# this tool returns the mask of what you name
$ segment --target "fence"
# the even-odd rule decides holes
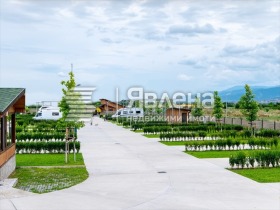
[[[280,130],[280,122],[274,121],[257,120],[253,122],[253,127],[257,129],[265,129]],[[245,127],[249,127],[251,126],[249,122],[246,120],[242,118],[237,118],[225,117],[221,119],[221,124],[241,125]],[[203,116],[199,118],[190,117],[190,121],[202,121],[206,123],[207,122],[216,122],[216,121],[215,117]]]

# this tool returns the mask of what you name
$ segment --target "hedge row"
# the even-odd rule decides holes
[[[57,132],[46,133],[36,132],[27,132],[25,133],[17,133],[16,136],[17,141],[24,141],[33,139],[34,140],[46,140],[48,141],[54,139],[58,139],[62,140],[65,139],[65,133]]]
[[[16,126],[16,131],[17,133],[24,132],[31,132],[29,131],[38,132],[55,132],[53,131],[58,132],[65,133],[65,129],[61,128],[51,128],[45,127],[27,126],[26,127],[22,126]]]
[[[239,131],[243,130],[243,126],[239,125],[223,125],[217,126],[216,124],[210,123],[203,124],[187,123],[189,124],[183,123],[174,123],[168,124],[167,122],[163,121],[164,122],[161,121],[157,122],[132,122],[132,124],[131,125],[133,130],[143,129],[149,127],[167,127],[165,126],[171,127],[175,130],[182,131],[207,131],[226,130],[234,130]],[[130,122],[123,122],[124,127],[125,126],[129,126],[130,124]]]
[[[255,149],[263,149],[277,147],[279,143],[279,139],[276,138],[272,139],[266,139],[260,138],[262,139],[253,138],[246,140],[234,139],[228,138],[230,139],[221,140],[217,140],[197,141],[192,141],[186,142],[185,146],[185,150],[188,151],[195,151],[216,150],[237,150],[244,149],[245,145],[249,145],[252,150]]]
[[[280,131],[278,130],[262,129],[258,131],[257,131],[255,135],[257,136],[268,137],[273,137],[280,136]]]
[[[232,155],[229,159],[229,163],[232,168],[236,167],[237,168],[242,167],[240,168],[244,168],[246,166],[247,168],[251,167],[253,168],[255,167],[255,163],[257,163],[257,167],[279,167],[280,161],[280,151],[277,151],[269,150],[267,151],[257,151],[253,153],[250,153],[250,155],[246,155],[246,153],[242,152],[237,153],[236,155]]]
[[[208,132],[204,131],[188,132],[178,132],[164,133],[160,133],[160,137],[161,141],[170,141],[187,140],[190,138],[194,138],[201,137],[203,140],[205,137],[216,138],[230,138],[228,137],[237,138],[247,138],[251,137],[251,132],[247,130],[238,132],[234,130],[234,131]]]
[[[16,152],[19,153],[19,152],[26,153],[61,153],[65,152],[65,141],[52,142],[48,142],[43,141],[39,142],[17,142],[16,145]],[[75,145],[76,149],[79,154],[80,146],[80,142],[76,140]],[[69,145],[70,152],[71,151],[73,151],[74,146],[74,142],[70,142]]]

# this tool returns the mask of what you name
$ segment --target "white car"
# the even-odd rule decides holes
[[[143,108],[121,108],[123,109],[119,109],[113,116],[112,114],[112,118],[123,117],[144,117],[144,113]]]

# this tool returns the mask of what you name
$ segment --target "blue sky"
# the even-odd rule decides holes
[[[121,98],[125,97],[128,87],[139,86],[150,92],[157,92],[160,98],[162,92],[167,91],[171,94],[178,91],[187,93],[211,90],[222,90],[233,86],[246,84],[272,86],[280,84],[280,1],[240,0],[231,1],[177,0],[173,1],[169,0],[122,0],[118,1],[92,0],[75,1],[53,0],[9,0],[0,2],[0,87],[25,87],[27,95],[27,105],[44,100],[59,100],[61,96],[61,88],[60,81],[66,79],[72,62],[77,83],[84,85],[95,86],[94,100],[101,98],[107,98],[114,100],[115,88],[119,88]]]

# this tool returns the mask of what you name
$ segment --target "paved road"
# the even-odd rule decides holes
[[[176,148],[165,146],[152,139],[148,139],[138,134],[99,119],[95,118],[92,126],[87,126],[80,131],[79,136],[82,143],[82,150],[90,177],[84,182],[71,188],[51,193],[39,195],[28,195],[24,197],[0,200],[0,210],[27,210],[60,209],[74,210],[95,209],[99,210],[108,209],[143,210],[148,209],[183,210],[210,209],[217,210],[238,209],[242,210],[257,209],[280,209],[279,202],[279,191],[268,185],[260,184],[226,170],[207,161],[198,159],[183,153]]]

